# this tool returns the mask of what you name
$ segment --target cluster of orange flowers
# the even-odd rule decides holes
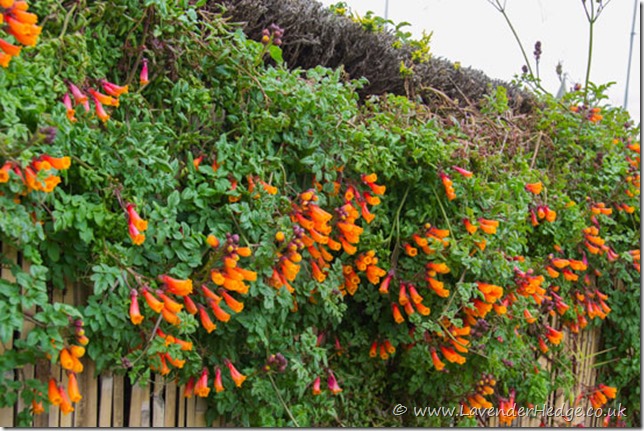
[[[91,87],[86,90],[91,96],[95,106],[95,113],[102,122],[106,122],[111,116],[105,111],[105,106],[119,107],[119,97],[123,94],[128,93],[128,85],[123,86],[119,86],[104,79],[99,81],[106,94],[100,92]],[[89,98],[80,88],[73,83],[69,82],[68,86],[71,93],[72,97],[67,92],[63,97],[63,103],[66,109],[67,118],[72,122],[76,122],[75,111],[72,102],[73,97],[75,105],[82,105],[86,112],[90,112]]]
[[[608,401],[608,399],[614,399],[616,396],[617,389],[614,387],[607,386],[603,384],[599,384],[597,388],[593,389],[588,395],[589,400],[594,409],[601,409]]]
[[[475,325],[478,318],[484,318],[493,308],[493,304],[502,297],[504,291],[502,287],[496,285],[480,282],[476,282],[479,290],[483,295],[485,299],[474,298],[472,301],[473,308],[464,308],[467,323],[470,325]],[[499,311],[505,311],[503,310],[496,310],[500,315]]]
[[[191,398],[193,395],[204,398],[210,394],[211,389],[208,382],[209,378],[209,372],[207,367],[203,367],[200,376],[197,378],[191,376],[184,388],[183,397],[186,398]],[[224,359],[224,363],[227,367],[229,369],[230,375],[237,388],[241,387],[247,377],[239,372],[231,361],[227,359]],[[221,368],[216,365],[214,372],[213,387],[216,393],[224,392],[225,388],[223,384]]]
[[[42,29],[42,28],[36,25],[38,20],[37,15],[27,12],[29,6],[26,1],[4,0],[0,0],[0,25],[6,22],[7,26],[4,30],[10,35],[14,37],[17,42],[26,46],[35,46]],[[12,58],[18,56],[22,48],[7,41],[0,37],[0,66],[7,68]]]
[[[381,278],[387,274],[387,272],[377,266],[378,260],[373,249],[359,255],[355,262],[355,268],[360,272],[365,272],[368,280],[371,284],[378,284]],[[343,270],[344,282],[338,289],[344,294],[354,295],[361,280],[358,274],[351,265],[343,265]]]
[[[539,226],[539,221],[544,219],[548,222],[553,223],[556,219],[557,215],[556,211],[552,210],[546,205],[540,205],[535,209],[530,209],[530,214],[532,226]]]
[[[477,383],[475,392],[466,396],[464,401],[460,402],[463,408],[463,413],[467,415],[473,414],[470,408],[481,409],[493,408],[493,404],[485,398],[485,396],[494,394],[494,386],[496,385],[496,381],[491,374],[483,374]]]
[[[436,279],[437,274],[446,274],[450,272],[450,268],[444,263],[430,262],[426,264],[426,268],[425,279],[428,283],[430,288],[437,294],[441,297],[446,298],[448,297],[450,292],[444,287],[444,283]]]
[[[509,397],[507,398],[499,396],[499,425],[505,425],[510,426],[517,416],[518,415],[515,400],[516,391],[512,388],[509,393]]]
[[[51,193],[61,181],[60,177],[49,172],[53,169],[57,171],[65,170],[69,168],[71,164],[70,157],[55,158],[45,154],[31,160],[33,161],[24,169],[15,161],[7,161],[0,169],[0,183],[7,183],[10,179],[12,172],[20,178],[27,189],[21,194],[25,195],[32,191],[41,191],[47,193]]]
[[[136,206],[132,203],[128,203],[125,208],[128,218],[128,232],[132,241],[134,245],[141,245],[145,240],[145,235],[142,233],[147,229],[148,225],[147,221],[142,219],[136,210]]]
[[[641,270],[640,263],[640,259],[641,253],[639,249],[635,249],[637,250],[631,250],[627,252],[632,256],[634,269],[635,268],[639,273]]]
[[[555,257],[551,254],[550,256],[550,264],[545,268],[550,278],[557,278],[562,274],[565,279],[569,281],[577,281],[580,276],[572,271],[584,271],[588,268],[586,259],[584,255],[583,260],[568,259]]]
[[[452,201],[452,200],[456,199],[456,195],[455,191],[453,187],[453,182],[449,176],[449,175],[446,174],[442,172],[439,175],[443,184],[448,200]]]
[[[600,113],[602,108],[596,107],[590,109],[584,105],[578,106],[571,106],[571,111],[577,113],[585,113],[586,117],[590,122],[595,123],[600,121],[604,118]]]
[[[605,253],[609,261],[614,261],[619,258],[619,255],[610,247],[605,244],[605,240],[599,236],[599,224],[593,216],[591,218],[595,225],[583,229],[585,240],[585,245],[588,251],[593,254],[602,255]]]
[[[59,359],[61,367],[67,371],[68,380],[66,392],[63,385],[58,383],[54,377],[50,378],[48,388],[48,397],[51,404],[59,406],[63,414],[67,414],[74,411],[72,404],[79,402],[82,398],[78,385],[77,379],[77,375],[83,372],[83,365],[79,359],[85,355],[85,348],[82,346],[87,344],[87,340],[82,329],[82,325],[76,325],[77,338],[81,345],[72,345],[68,347],[64,347],[60,352]],[[34,400],[32,404],[34,414],[39,414],[45,411],[42,405]]]
[[[532,275],[533,271],[529,270],[525,272],[521,271],[519,268],[515,268],[515,282],[517,285],[516,293],[524,297],[532,296],[536,303],[540,305],[545,297],[546,291],[541,285],[545,281],[545,277],[542,275]]]
[[[382,343],[377,340],[375,340],[372,344],[369,351],[369,355],[371,358],[375,358],[379,355],[382,360],[386,360],[392,355],[396,353],[396,349],[389,340],[385,339]]]

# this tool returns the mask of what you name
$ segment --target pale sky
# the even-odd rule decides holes
[[[388,18],[396,23],[406,21],[412,25],[406,29],[419,37],[423,30],[434,33],[430,44],[432,54],[481,70],[491,77],[508,81],[518,74],[525,61],[505,19],[487,0],[388,0]],[[577,82],[584,83],[588,51],[588,25],[581,0],[507,0],[506,10],[523,43],[528,57],[533,61],[534,44],[538,39],[542,44],[542,54],[539,68],[543,86],[555,94],[561,85],[554,70],[560,60],[568,77],[568,88]],[[603,11],[595,25],[593,57],[590,80],[598,84],[616,82],[608,92],[610,105],[623,106],[624,100],[630,38],[636,0],[612,0]],[[640,8],[638,3],[628,99],[628,109],[636,124],[640,121],[641,86]],[[386,0],[344,0],[354,12],[363,15],[370,10],[384,18]],[[325,5],[335,4],[339,0],[318,0]]]

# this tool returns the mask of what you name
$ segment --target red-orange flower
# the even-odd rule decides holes
[[[218,365],[215,369],[214,388],[217,394],[225,390],[224,385],[223,387],[222,379],[221,370],[219,366]]]
[[[148,306],[157,313],[160,313],[164,308],[164,304],[163,302],[158,300],[148,289],[144,288],[142,292]]]
[[[342,388],[339,386],[336,378],[331,370],[329,370],[328,373],[328,387],[331,392],[335,395],[341,392],[342,392]]]
[[[82,398],[82,395],[80,393],[77,380],[75,373],[68,373],[68,392],[70,400],[73,403],[79,402]]]
[[[314,395],[318,395],[321,393],[320,384],[321,384],[321,380],[319,376],[317,376],[313,383],[312,388],[312,394]]]
[[[70,413],[74,411],[74,410],[73,406],[72,406],[69,398],[62,385],[58,387],[58,389],[61,398],[60,407],[61,412],[65,415]]]
[[[204,367],[202,371],[201,375],[196,384],[194,389],[194,393],[196,396],[204,398],[208,396],[210,392],[210,388],[208,385],[208,369]]]
[[[193,291],[193,284],[191,279],[182,280],[173,278],[167,275],[160,275],[158,279],[165,284],[165,288],[171,293],[179,296],[183,296],[191,294]]]
[[[535,194],[536,195],[540,194],[543,189],[543,184],[540,182],[535,182],[537,183],[532,183],[526,184],[525,189],[531,193]]]
[[[432,347],[431,350],[431,355],[434,366],[436,370],[440,371],[445,368],[445,363],[442,362],[438,356],[436,351],[434,347]]]
[[[50,378],[48,386],[48,394],[49,402],[53,405],[57,406],[61,404],[62,400],[62,396],[58,390],[56,379],[52,378]]]
[[[247,378],[247,377],[239,372],[230,361],[226,359],[225,364],[229,369],[232,378],[234,382],[237,387],[240,387]]]
[[[138,300],[138,294],[136,290],[132,288],[130,298],[131,300],[129,312],[131,322],[135,325],[139,325],[144,319],[144,316],[140,312]]]

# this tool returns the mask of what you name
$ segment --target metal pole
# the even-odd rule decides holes
[[[388,10],[389,0],[385,0],[385,10],[384,17],[386,21],[388,18]]]
[[[632,26],[630,36],[630,43],[628,61],[626,83],[624,101],[624,109],[627,109],[629,88],[630,75],[632,55],[635,32],[636,17],[637,15],[638,0],[634,0],[634,9],[633,13]]]

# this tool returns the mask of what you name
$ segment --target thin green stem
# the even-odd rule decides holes
[[[587,103],[588,99],[588,90],[590,74],[592,60],[593,44],[593,40],[595,17],[593,17],[589,22],[589,38],[588,53],[588,57],[586,73],[584,89],[584,102]]]
[[[295,427],[300,427],[300,426],[297,421],[294,417],[288,406],[281,395],[279,390],[274,380],[271,375],[272,374],[268,374],[269,379],[281,403],[282,404],[291,420],[292,420]]]
[[[409,192],[411,186],[408,186],[406,190],[398,208],[396,212],[392,227],[390,234],[386,240],[387,246],[389,246],[395,229],[397,228],[398,235],[399,233],[399,222],[400,214],[401,212]]]
[[[450,232],[450,237],[454,238],[454,232],[448,217],[436,190],[432,187],[432,190],[436,198],[447,225]],[[454,239],[455,244],[456,240]]]
[[[503,8],[497,0],[497,4],[498,8],[497,9],[501,12],[504,17],[518,44],[530,74],[534,76],[534,74],[529,60],[522,43],[516,31],[505,10],[505,6]]]

